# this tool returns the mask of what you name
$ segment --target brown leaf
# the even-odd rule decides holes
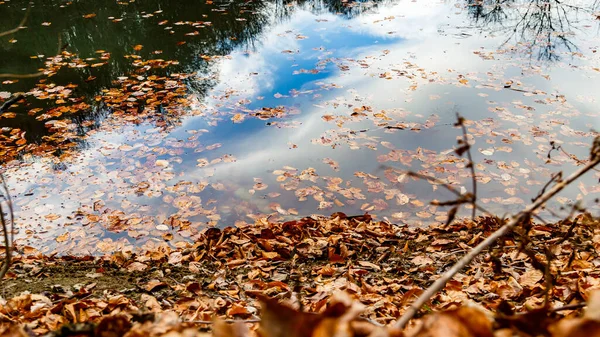
[[[422,255],[418,255],[420,256],[417,256],[411,260],[412,263],[418,266],[422,266],[432,264],[434,261],[430,258],[426,256]]]
[[[159,288],[165,287],[168,285],[164,282],[162,282],[158,280],[150,280],[146,285],[144,288],[148,291],[151,292]]]
[[[25,331],[21,325],[14,323],[12,323],[6,326],[0,326],[0,336],[25,337],[29,337],[30,335]]]
[[[157,298],[151,295],[145,294],[141,294],[141,300],[144,304],[146,308],[150,310],[152,312],[161,312],[162,310],[161,306],[158,301]]]
[[[278,302],[277,300],[268,298],[262,294],[258,296],[262,304],[261,319],[261,323],[257,332],[260,337],[311,337],[315,327],[316,323],[320,322],[323,318],[317,315],[301,312],[287,305]]]
[[[327,265],[325,266],[324,266],[317,271],[317,274],[325,276],[332,276],[335,274],[336,270],[337,269],[330,266],[331,265]]]
[[[524,313],[520,313],[515,315],[513,313],[513,309],[507,302],[503,302],[498,306],[499,313],[495,320],[502,327],[508,327],[512,330],[515,330],[526,335],[548,335],[548,327],[551,322],[547,306],[530,310]],[[503,312],[507,315],[505,316],[502,312]]]
[[[273,259],[277,258],[280,255],[276,252],[267,252],[263,251],[262,253],[263,257],[270,260]]]
[[[600,290],[596,289],[597,290],[590,291],[588,295],[587,305],[587,309],[585,310],[584,317],[588,319],[600,322]]]
[[[181,252],[174,252],[170,254],[168,261],[169,264],[177,264],[181,262],[183,258],[183,256]]]
[[[127,266],[127,270],[132,271],[143,271],[148,267],[146,264],[138,262],[134,262]]]
[[[247,337],[251,336],[250,331],[246,325],[246,324],[238,322],[231,324],[226,323],[225,321],[217,317],[214,321],[212,329],[213,334],[211,335],[214,337]]]
[[[554,324],[553,323],[549,328],[552,337],[566,337],[575,336],[596,337],[600,337],[600,290],[589,291],[587,303],[588,305],[585,311],[583,318],[563,319]]]
[[[365,307],[361,302],[353,300],[346,292],[338,292],[333,295],[331,300],[326,309],[322,314],[325,318],[317,324],[312,334],[312,337],[328,337],[332,336],[339,337],[350,337],[354,336],[350,323],[355,319],[364,311]]]
[[[195,273],[200,273],[202,266],[202,264],[201,263],[192,261],[192,262],[189,263],[189,268],[190,272]]]
[[[522,274],[519,278],[519,282],[521,286],[526,287],[531,287],[533,286],[543,278],[543,273],[539,270],[535,269],[531,269]]]
[[[373,263],[366,261],[358,261],[358,264],[362,266],[363,267],[370,268],[377,271],[381,270],[381,267]]]
[[[600,322],[591,320],[584,318],[577,318],[575,319],[563,319],[554,324],[550,326],[549,331],[550,329],[551,336],[556,337],[576,337],[580,336],[591,337],[600,337]]]
[[[413,334],[409,337],[492,337],[492,323],[482,311],[473,307],[460,307],[460,308],[440,313],[436,313],[428,315],[424,318],[422,326]]]
[[[100,337],[105,337],[122,336],[126,334],[131,328],[131,324],[128,317],[124,315],[114,315],[112,316],[106,316],[100,321],[96,327],[94,335]]]

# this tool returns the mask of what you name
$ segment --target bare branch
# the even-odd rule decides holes
[[[589,163],[579,169],[564,180],[560,181],[549,190],[542,195],[534,202],[528,206],[522,211],[512,217],[510,221],[504,225],[474,248],[464,256],[451,268],[447,271],[429,287],[425,291],[408,309],[406,313],[394,324],[394,328],[402,329],[408,322],[429,299],[439,291],[444,288],[447,282],[457,273],[465,267],[479,254],[498,239],[505,235],[522,222],[530,218],[534,211],[540,207],[568,185],[590,170],[600,162],[600,148],[595,145],[600,143],[600,136],[594,140],[594,145]]]
[[[240,320],[236,319],[232,319],[222,320],[222,322],[227,323],[256,323],[261,322],[261,319],[257,318],[253,318],[253,319]],[[213,324],[216,322],[212,320],[190,320],[188,321],[182,321],[186,323],[205,324]]]
[[[5,252],[4,261],[0,270],[0,283],[8,271],[11,263],[12,253],[12,248],[11,248],[13,239],[14,219],[14,215],[12,202],[6,182],[3,176],[0,174],[1,185],[4,193],[3,197],[7,204],[8,208],[8,213],[10,220],[10,226],[7,226],[6,218],[5,217],[3,208],[0,199],[0,224],[2,228],[5,248]],[[10,237],[8,236],[10,231]]]
[[[558,145],[553,141],[551,141],[550,144],[552,146],[547,155],[548,159],[551,159],[551,155],[552,151],[557,150],[555,151],[560,151],[566,156],[574,161],[579,165],[581,165],[585,164],[585,161],[581,160],[575,155],[568,152],[561,146],[563,145]],[[594,168],[593,170],[599,172],[600,172],[600,170]]]
[[[472,208],[472,220],[475,220],[476,213],[477,209],[476,205],[477,197],[477,188],[476,177],[473,159],[472,158],[471,147],[468,141],[467,136],[467,132],[466,128],[464,124],[464,119],[457,111],[457,121],[458,119],[457,125],[460,126],[463,134],[463,140],[467,155],[468,161],[467,167],[471,170],[472,186],[472,196],[471,200]]]
[[[9,229],[7,228],[2,206],[0,204],[0,223],[2,228],[5,248],[5,255],[4,260],[2,264],[2,268],[0,270],[0,281],[2,280],[8,271],[11,263],[11,244],[8,233]]]
[[[1,184],[6,202],[9,210],[11,225],[10,229],[11,235],[10,241],[13,242],[14,240],[14,211],[12,199],[5,177],[0,173],[0,178]]]
[[[260,323],[262,319],[258,318],[250,318],[252,319],[247,319],[243,320],[239,319],[229,319],[221,320],[222,322],[227,323]],[[365,317],[358,317],[357,320],[367,322],[375,326],[381,327],[385,326],[384,325],[372,319]],[[207,325],[216,323],[212,320],[185,320],[182,322],[188,323],[203,324],[207,324]],[[567,309],[562,309],[565,310]]]
[[[29,4],[26,11],[26,12],[23,18],[17,27],[8,31],[0,32],[0,37],[1,37],[15,33],[20,30],[25,28],[24,25],[27,20],[30,10],[31,6]]]
[[[23,98],[23,94],[21,93],[16,93],[6,101],[0,106],[0,113],[4,112],[5,111],[22,98]]]
[[[461,198],[464,196],[451,185],[435,177],[419,173],[412,171],[405,172],[410,176],[424,180],[426,180],[437,185],[441,185],[449,191]],[[477,209],[486,214],[493,215],[492,213],[481,206],[475,202],[474,205]]]
[[[582,308],[587,306],[587,303],[583,302],[581,303],[577,303],[568,305],[564,305],[564,306],[551,309],[550,312],[556,312],[568,310],[574,310]]]
[[[0,78],[10,78],[23,79],[39,77],[45,75],[45,71],[39,71],[39,72],[28,74],[18,74],[6,73],[0,74]],[[61,45],[62,43],[62,39],[60,34],[58,34],[58,44],[56,55],[57,55],[61,54],[62,49]]]
[[[30,74],[16,74],[6,73],[0,74],[0,78],[15,78],[20,79],[33,78],[38,77],[44,75],[44,72],[42,71],[39,72]]]

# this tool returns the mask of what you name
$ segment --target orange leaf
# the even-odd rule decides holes
[[[238,315],[245,316],[250,315],[250,313],[247,309],[247,308],[242,305],[238,303],[234,303],[230,309],[226,311],[228,316],[233,316]]]

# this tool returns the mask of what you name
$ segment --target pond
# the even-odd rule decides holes
[[[464,134],[456,124],[458,114],[463,116],[475,168],[478,200],[485,209],[502,216],[521,210],[560,171],[567,175],[588,160],[590,144],[600,128],[599,97],[600,77],[600,4],[595,1],[484,0],[480,1],[316,1],[200,1],[116,1],[0,1],[0,32],[25,26],[0,38],[0,104],[19,91],[23,97],[0,114],[0,161],[16,206],[16,237],[20,245],[61,254],[92,254],[188,242],[208,227],[243,226],[259,221],[284,221],[304,216],[341,212],[351,215],[368,213],[382,221],[419,226],[445,222],[449,208],[430,204],[430,200],[449,201],[455,197],[441,186],[407,176],[409,170],[436,177],[462,193],[473,190],[467,157],[455,153]],[[560,194],[539,216],[549,221],[564,215],[577,203],[597,215],[600,172],[593,171]],[[458,215],[469,216],[471,212],[465,204]]]

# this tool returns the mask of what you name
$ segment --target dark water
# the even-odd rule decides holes
[[[25,2],[10,1],[0,4],[0,32],[16,27],[27,14],[26,28],[0,39],[0,73],[33,74],[50,62],[61,68],[44,76],[25,79],[1,78],[0,97],[23,91],[26,98],[0,119],[3,135],[19,133],[27,144],[16,154],[15,145],[6,140],[3,166],[18,207],[18,239],[24,244],[65,253],[86,253],[188,241],[207,227],[291,219],[295,217],[341,211],[350,214],[368,212],[384,220],[421,225],[444,220],[446,208],[428,205],[430,200],[453,198],[444,188],[402,176],[409,169],[436,176],[463,191],[472,189],[465,160],[452,151],[461,132],[454,125],[457,112],[465,117],[478,177],[478,196],[483,206],[500,215],[520,210],[557,171],[571,172],[588,157],[588,147],[600,126],[597,89],[600,82],[598,3],[591,1],[441,1],[394,1],[372,2],[309,1],[291,2],[274,1],[222,2],[174,1],[94,2],[35,1],[28,10]],[[540,214],[550,221],[578,200],[597,215],[600,174],[593,172],[560,195],[551,205],[554,214]],[[163,76],[181,87],[170,99],[182,104],[153,104],[152,95],[175,89],[152,87]],[[141,93],[117,104],[110,94],[123,91]],[[557,149],[548,157],[552,140],[574,158]],[[47,116],[59,107],[72,107],[58,116]],[[163,67],[145,66],[158,59]]]

